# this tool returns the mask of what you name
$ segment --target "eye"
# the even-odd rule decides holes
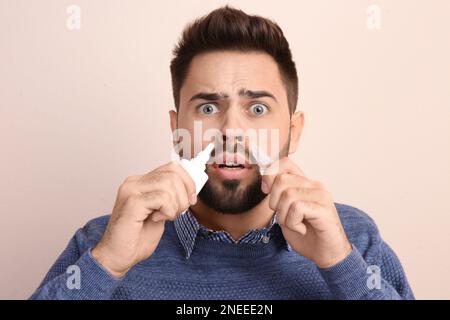
[[[256,116],[260,116],[264,114],[268,111],[268,107],[262,104],[258,103],[259,104],[255,104],[251,105],[249,109],[252,114]]]
[[[212,114],[218,112],[218,110],[217,106],[213,104],[208,103],[206,104],[200,105],[198,109],[203,114]]]

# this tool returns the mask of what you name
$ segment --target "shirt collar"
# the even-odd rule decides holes
[[[215,241],[229,242],[234,243],[253,243],[266,242],[273,236],[273,232],[272,232],[274,225],[278,224],[274,214],[269,225],[263,228],[250,230],[238,240],[234,241],[227,231],[213,231],[201,225],[189,209],[174,221],[174,224],[177,234],[185,252],[186,260],[190,257],[195,245],[195,241],[197,237],[201,237]],[[292,251],[291,247],[286,241],[286,250]]]

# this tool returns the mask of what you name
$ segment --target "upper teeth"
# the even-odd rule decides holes
[[[231,166],[240,165],[238,163],[234,163],[228,162],[224,165]]]

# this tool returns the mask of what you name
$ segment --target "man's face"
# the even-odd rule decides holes
[[[266,196],[261,191],[261,177],[258,167],[250,157],[248,132],[257,133],[265,132],[252,141],[264,146],[265,153],[279,157],[285,156],[295,149],[299,130],[294,130],[294,145],[289,148],[292,132],[286,91],[276,62],[268,54],[256,52],[214,51],[195,56],[191,63],[189,71],[180,92],[180,103],[178,114],[171,112],[171,129],[186,129],[192,138],[190,154],[194,155],[194,141],[202,141],[203,148],[211,141],[197,136],[211,129],[216,132],[220,132],[220,139],[216,140],[213,162],[207,165],[208,182],[199,194],[199,198],[208,206],[221,213],[240,213],[248,211],[259,203]],[[201,124],[201,132],[194,130],[194,123]]]

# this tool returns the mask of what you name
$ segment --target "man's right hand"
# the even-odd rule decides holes
[[[151,256],[158,244],[164,231],[165,220],[174,220],[183,212],[196,202],[195,184],[187,172],[179,164],[171,162],[156,169],[144,175],[131,176],[125,179],[118,191],[116,200],[111,217],[105,232],[101,240],[91,251],[94,258],[108,271],[116,277],[120,278],[124,276],[128,270],[141,261]]]

